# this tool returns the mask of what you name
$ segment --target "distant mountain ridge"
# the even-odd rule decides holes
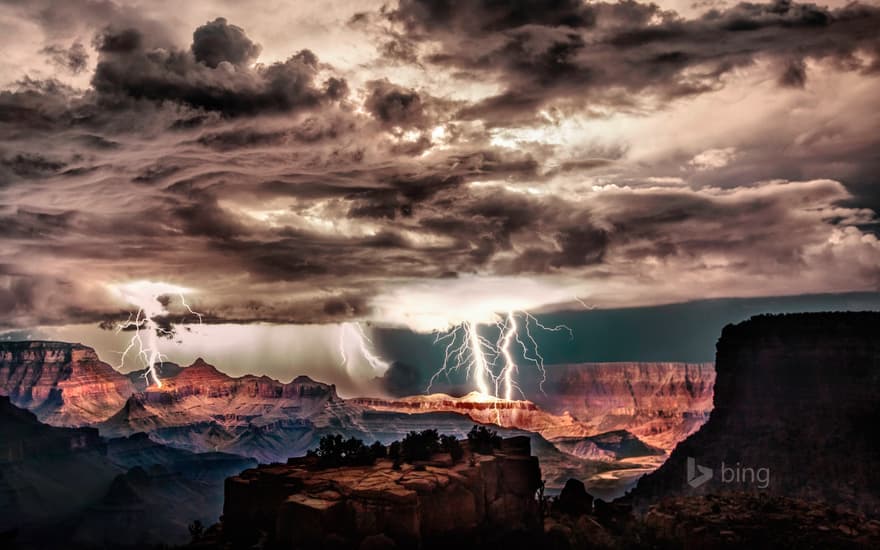
[[[0,343],[0,394],[9,396],[15,404],[33,410],[42,421],[63,426],[98,425],[110,435],[199,424],[213,424],[221,431],[243,425],[268,428],[279,423],[308,419],[317,426],[343,423],[362,409],[391,410],[415,413],[446,411],[461,413],[477,421],[538,432],[548,438],[588,436],[624,428],[650,444],[668,450],[706,420],[712,407],[713,364],[659,363],[606,363],[548,366],[547,394],[537,396],[536,401],[497,402],[489,406],[472,396],[419,396],[391,399],[374,398],[340,399],[334,387],[301,376],[286,384],[264,376],[229,377],[200,358],[187,368],[167,362],[157,365],[163,388],[148,387],[142,370],[123,375],[99,359],[92,348],[79,344],[36,341]]]
[[[143,431],[154,442],[195,453],[220,451],[250,457],[265,463],[282,462],[316,447],[322,435],[334,433],[388,443],[415,429],[434,428],[463,437],[475,423],[494,424],[505,436],[532,434],[533,446],[546,466],[550,490],[572,475],[588,480],[601,473],[604,488],[614,493],[622,483],[655,468],[667,450],[701,424],[711,407],[712,366],[676,364],[609,364],[548,367],[548,394],[541,403],[499,400],[473,394],[460,397],[437,394],[390,399],[374,398],[341,399],[333,386],[301,376],[286,384],[265,376],[246,375],[234,379],[200,358],[187,367],[165,362],[156,366],[163,387],[147,386],[144,370],[123,375],[99,360],[91,347],[57,342],[0,343],[0,394],[8,394],[13,402],[34,411],[41,420],[60,426],[94,426],[106,437],[125,437]],[[612,475],[607,471],[616,467],[627,471]],[[632,460],[633,453],[644,453]]]

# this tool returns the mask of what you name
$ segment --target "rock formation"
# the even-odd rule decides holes
[[[73,543],[95,548],[137,542],[148,544],[185,543],[188,539],[187,524],[196,518],[208,523],[216,521],[221,509],[224,478],[256,465],[253,460],[221,453],[196,454],[159,445],[142,433],[129,438],[106,441],[95,428],[58,428],[41,423],[33,413],[14,406],[7,397],[0,397],[0,533],[9,533],[22,548],[67,548]]]
[[[393,399],[371,398],[357,398],[348,400],[353,404],[380,411],[393,411],[414,414],[420,414],[432,412],[454,412],[468,417],[475,422],[495,425],[506,428],[513,428],[538,433],[546,439],[553,439],[559,437],[585,437],[596,433],[591,427],[578,421],[566,412],[558,415],[549,413],[528,400],[507,400],[481,395],[475,391],[461,397],[453,397],[442,393]]]
[[[542,478],[537,458],[531,455],[528,437],[505,439],[494,455],[472,454],[468,449],[460,462],[453,464],[448,455],[436,455],[431,461],[394,468],[390,460],[380,460],[371,466],[319,469],[311,458],[291,459],[287,465],[260,466],[227,480],[223,519],[223,535],[239,543],[255,541],[263,531],[275,544],[299,548],[318,547],[331,538],[356,546],[365,538],[380,535],[390,538],[400,547],[415,547],[416,543],[447,537],[470,536],[484,530],[525,531],[540,529],[540,515],[535,495]]]
[[[94,428],[56,428],[40,423],[33,413],[20,409],[11,404],[8,397],[0,397],[0,532],[34,523],[58,521],[71,516],[101,496],[113,478],[123,471],[106,458],[106,445]]]
[[[820,313],[755,317],[742,323],[725,327],[717,346],[715,401],[711,416],[701,429],[680,444],[660,469],[642,479],[633,493],[634,503],[646,504],[667,495],[749,491],[800,497],[845,505],[876,515],[880,512],[880,440],[875,436],[880,417],[880,313]]]
[[[99,359],[93,349],[83,345],[58,342],[33,341],[29,342],[12,342],[0,344],[0,395],[8,395],[13,404],[33,411],[39,419],[54,425],[71,426],[89,425],[104,420],[118,411],[133,392],[134,386],[130,380]]]
[[[534,396],[535,403],[548,412],[559,415],[568,413],[579,422],[588,426],[590,435],[618,430],[626,430],[650,445],[669,451],[679,442],[698,429],[711,413],[715,371],[712,363],[592,363],[548,366],[544,392]]]

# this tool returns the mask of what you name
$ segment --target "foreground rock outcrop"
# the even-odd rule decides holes
[[[421,542],[477,536],[483,531],[532,532],[540,529],[540,513],[535,495],[542,481],[537,457],[531,456],[528,437],[507,438],[493,455],[481,455],[466,450],[463,458],[455,464],[448,455],[437,455],[429,462],[402,465],[395,469],[391,460],[378,460],[374,465],[321,469],[311,458],[291,459],[287,465],[260,466],[227,480],[223,519],[223,536],[238,543],[251,543],[263,536],[277,544],[301,548],[319,547],[330,539],[355,546],[368,537],[386,537],[401,547],[410,547]]]
[[[725,328],[717,345],[715,399],[710,419],[698,431],[680,444],[661,468],[641,479],[631,497],[636,505],[645,505],[667,496],[747,491],[799,497],[856,509],[875,516],[880,515],[880,440],[876,436],[880,413],[880,313],[815,313],[757,317]]]

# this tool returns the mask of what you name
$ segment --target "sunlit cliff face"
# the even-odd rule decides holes
[[[115,327],[141,306],[116,290],[135,281],[156,281],[191,290],[186,305],[202,315],[202,327],[174,334],[189,348],[228,347],[239,340],[221,328],[256,324],[296,326],[303,335],[317,334],[310,368],[340,369],[341,380],[370,380],[386,369],[387,358],[367,354],[358,339],[376,325],[443,334],[463,325],[495,327],[512,313],[655,305],[705,298],[877,290],[880,277],[877,225],[878,72],[877,3],[816,5],[807,3],[559,2],[333,2],[271,9],[256,3],[39,1],[4,3],[0,12],[0,297],[1,329]],[[182,326],[198,324],[174,303],[166,321]],[[340,359],[340,348],[362,357],[353,364]],[[487,395],[497,393],[487,372]]]

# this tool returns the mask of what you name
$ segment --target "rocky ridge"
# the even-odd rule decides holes
[[[7,395],[14,405],[31,410],[42,421],[61,426],[83,426],[102,421],[119,410],[134,390],[132,382],[109,365],[101,361],[93,349],[83,345],[54,342],[33,341],[29,342],[12,342],[0,344],[0,395]]]
[[[622,362],[618,363],[590,363],[571,365],[551,365],[546,368],[547,378],[544,384],[544,392],[534,395],[535,403],[547,412],[558,415],[568,414],[593,434],[622,430],[630,432],[649,445],[669,451],[679,442],[698,429],[708,418],[712,408],[715,371],[713,363],[645,362]]]
[[[505,439],[494,455],[472,454],[469,449],[457,464],[447,455],[437,455],[429,461],[395,468],[391,460],[379,460],[374,465],[321,469],[312,458],[291,459],[286,465],[260,466],[227,480],[223,519],[223,536],[240,544],[251,543],[262,536],[273,544],[307,548],[320,547],[330,540],[355,547],[364,539],[381,537],[389,539],[401,548],[440,538],[460,536],[469,537],[482,530],[527,531],[540,529],[540,515],[534,494],[542,482],[538,459],[531,455],[528,437]]]

